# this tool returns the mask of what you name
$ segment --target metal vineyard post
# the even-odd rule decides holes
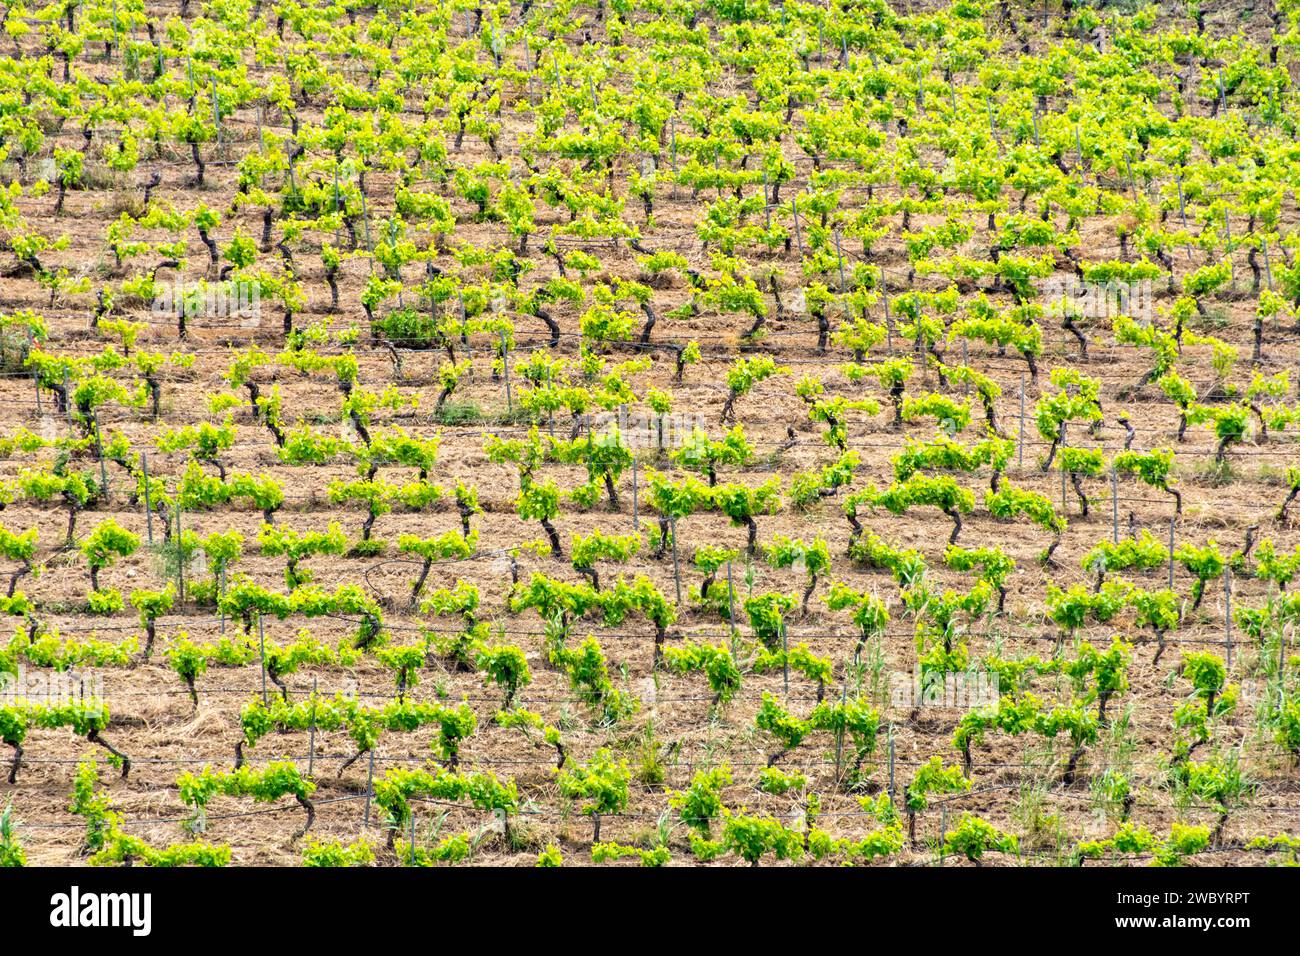
[[[364,827],[368,829],[370,825],[370,813],[373,794],[373,780],[375,757],[375,748],[371,747],[369,754],[369,758],[367,776],[367,783],[364,816]]]
[[[1063,456],[1058,462],[1058,466],[1060,473],[1062,514],[1068,514],[1067,495],[1067,482],[1066,469]],[[1066,423],[1062,422],[1060,428],[1060,445],[1063,450],[1066,446]]]
[[[727,564],[728,613],[728,618],[730,630],[734,634],[736,630],[734,600],[734,590],[732,580],[732,562],[728,559]]]
[[[263,617],[259,612],[258,619],[259,645],[259,651],[263,705],[269,706],[267,686],[267,674],[265,650],[265,641]]]
[[[99,461],[104,500],[108,501],[111,494],[104,456],[103,454],[101,432],[98,421],[97,411],[92,412],[92,422],[95,432],[95,439],[97,456]]]
[[[1118,544],[1118,478],[1117,471],[1113,465],[1111,471],[1112,497],[1112,544]]]
[[[672,540],[673,567],[675,584],[676,602],[679,608],[682,603],[680,571],[676,529],[676,518],[671,516],[669,520]]]
[[[939,856],[938,865],[942,867],[944,862],[947,822],[947,806],[945,802],[940,808],[941,812],[940,827],[940,836],[938,844],[938,850]]]
[[[509,350],[507,343],[505,332],[503,330],[500,334],[504,375],[504,384],[506,393],[508,413],[512,414],[513,409],[512,392],[510,377]]]
[[[842,772],[842,759],[844,732],[844,728],[842,724],[837,732],[836,745],[836,776],[837,782],[840,780]],[[841,714],[844,710],[847,702],[847,679],[842,682],[841,705]]]
[[[1231,567],[1225,564],[1223,576],[1224,596],[1224,631],[1226,650],[1226,666],[1231,669],[1232,660],[1231,594],[1232,578]]]
[[[888,792],[890,796],[891,802],[895,799],[895,743],[894,730],[892,722],[888,725],[888,759],[889,763],[888,774]]]
[[[634,454],[632,457],[632,523],[634,531],[639,532],[639,491],[638,468],[638,459]]]
[[[147,463],[147,453],[141,452],[141,466],[143,478],[143,485],[144,505],[146,515],[148,542],[151,547],[154,542],[153,534],[152,513],[149,486],[149,479]]]
[[[317,690],[318,683],[317,678],[313,677],[312,695],[309,730],[308,776],[312,776],[314,769],[314,755],[315,749]]]
[[[780,624],[784,669],[784,694],[788,701],[789,693],[789,658],[787,628],[783,617]]]
[[[1175,541],[1175,528],[1176,518],[1172,517],[1169,520],[1168,555],[1168,588],[1172,591],[1174,584],[1174,563]]]
[[[1025,437],[1026,413],[1025,384],[1025,378],[1023,372],[1020,378],[1020,387],[1019,391],[1020,405],[1020,427],[1018,437],[1018,467],[1023,471],[1023,464]]]
[[[184,582],[184,541],[182,527],[182,508],[178,498],[175,510],[177,562],[178,588],[178,597],[180,604],[184,604],[185,589]]]

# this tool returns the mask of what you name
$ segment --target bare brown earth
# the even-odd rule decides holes
[[[685,787],[696,770],[726,762],[736,775],[726,803],[793,822],[801,810],[801,795],[769,796],[754,785],[774,746],[753,728],[761,694],[776,693],[797,713],[811,709],[816,688],[797,677],[747,674],[738,699],[713,714],[705,681],[651,670],[652,629],[639,622],[612,629],[586,624],[606,652],[614,682],[642,699],[641,712],[613,729],[593,726],[562,675],[546,667],[537,616],[507,613],[508,563],[492,557],[436,569],[429,587],[477,583],[495,634],[526,649],[535,678],[517,701],[565,729],[575,760],[611,746],[635,771],[628,811],[605,821],[602,838],[636,843],[670,815],[666,791]],[[258,666],[212,670],[198,681],[199,708],[157,655],[153,662],[104,672],[113,723],[105,735],[134,762],[128,780],[106,772],[107,789],[130,831],[157,845],[188,839],[174,779],[185,770],[232,765],[240,707],[262,691]],[[974,755],[974,789],[920,815],[917,835],[930,840],[965,810],[1022,835],[1026,862],[1056,863],[1075,842],[1109,836],[1115,823],[1095,806],[1087,781],[1122,755],[1110,741],[1088,749],[1075,787],[1057,784],[1066,751],[1037,740],[992,736]],[[527,865],[551,842],[575,861],[586,860],[590,823],[557,794],[552,751],[491,723],[500,695],[478,675],[431,667],[412,696],[471,703],[479,728],[462,749],[462,766],[515,779],[525,803],[512,845],[488,836],[472,858],[480,864]],[[1129,687],[1114,707],[1132,722],[1132,772],[1143,782],[1133,817],[1159,835],[1175,820],[1214,824],[1213,809],[1176,805],[1158,781],[1172,742],[1172,711],[1190,689],[1176,677],[1183,649],[1225,650],[1223,595],[1214,589],[1183,625],[1157,668],[1149,639],[1129,622],[1085,628],[1078,637],[1104,644],[1116,633],[1135,643]],[[1067,500],[1070,525],[1050,570],[1035,560],[1049,539],[1037,527],[995,521],[981,508],[966,520],[960,543],[1000,546],[1017,561],[1004,616],[982,621],[968,637],[972,658],[999,647],[1004,654],[1050,653],[1057,633],[1044,616],[1045,587],[1092,581],[1078,566],[1084,551],[1112,533],[1109,483],[1092,479],[1093,513],[1083,520],[1072,492]],[[443,439],[435,482],[476,484],[486,513],[475,521],[483,553],[510,548],[541,533],[514,515],[517,475],[483,455],[485,424],[439,425],[431,418],[442,354],[404,353],[399,376],[386,350],[360,347],[360,383],[376,388],[393,381],[420,406],[379,420]],[[1271,434],[1232,450],[1233,482],[1215,486],[1197,475],[1216,445],[1206,430],[1191,428],[1178,450],[1185,507],[1177,539],[1237,549],[1251,524],[1286,552],[1300,543],[1300,531],[1274,521],[1285,468],[1298,462],[1293,434]],[[793,390],[793,379],[815,371],[831,393],[861,394],[837,369],[848,354],[815,355],[816,324],[805,317],[773,321],[761,348],[792,369],[738,402],[738,418],[759,454],[755,465],[720,477],[750,483],[817,467],[833,458]],[[103,230],[120,209],[137,203],[147,168],[164,174],[157,195],[184,209],[201,200],[223,209],[234,189],[230,161],[256,145],[256,117],[235,115],[202,193],[188,185],[188,157],[165,155],[103,188],[69,193],[58,227],[72,242],[50,261],[99,278],[113,273]],[[17,785],[0,784],[0,803],[13,801],[31,864],[78,863],[84,831],[67,809],[75,764],[96,749],[68,733],[33,730]],[[13,503],[1,516],[7,528],[40,528],[42,572],[23,586],[64,635],[127,641],[140,632],[132,613],[99,620],[82,612],[89,581],[81,557],[61,550],[66,513]],[[1144,359],[1099,324],[1087,327],[1091,356],[1083,371],[1101,378],[1105,425],[1085,444],[1117,450],[1125,437],[1114,417],[1122,409],[1137,427],[1135,450],[1174,444],[1177,413],[1154,386],[1126,393],[1145,371]],[[739,317],[709,314],[687,321],[661,320],[655,339],[701,342],[706,358],[674,386],[671,361],[659,354],[633,387],[671,389],[677,411],[701,412],[717,430],[726,373],[746,324]],[[1257,729],[1249,702],[1215,732],[1221,747],[1243,742],[1259,792],[1227,825],[1229,848],[1258,835],[1294,831],[1300,784],[1294,763]],[[226,467],[276,476],[290,497],[279,519],[301,531],[322,530],[335,521],[355,537],[364,515],[328,503],[326,481],[355,473],[348,465],[295,469],[278,463],[268,432],[243,414]],[[167,378],[159,423],[137,410],[113,409],[101,422],[147,449],[162,426],[205,420],[207,395],[222,388],[230,345],[250,340],[243,330],[198,327],[186,349],[199,355],[194,370]],[[825,537],[836,560],[833,578],[890,596],[893,619],[884,647],[886,672],[910,673],[916,657],[911,628],[889,577],[859,570],[845,557],[849,528],[835,498],[805,513],[788,509],[759,519],[760,536]],[[352,747],[343,734],[319,733],[314,756],[319,838],[383,842],[376,813],[365,829],[366,760],[335,774]],[[295,864],[298,808],[218,799],[204,839],[230,845],[240,865]],[[853,794],[837,791],[834,740],[817,734],[779,764],[805,773],[821,800],[821,825],[838,836],[862,835],[875,824],[859,807],[860,795],[890,785],[891,763],[885,741],[869,760],[871,788]],[[360,583],[392,603],[386,618],[395,642],[415,642],[431,621],[404,610],[414,571],[391,547],[383,559],[308,559],[318,584]],[[895,742],[892,770],[898,788],[933,754],[958,762],[950,737],[960,711],[897,711],[879,701]],[[700,577],[687,560],[697,544],[744,545],[744,531],[716,515],[696,515],[680,525],[685,606],[669,641],[727,635],[720,621],[689,606]],[[966,588],[970,580],[941,564],[951,522],[929,508],[872,515],[863,524],[895,545],[921,549],[939,585]],[[58,349],[81,354],[98,350],[85,297],[48,304],[45,292],[21,275],[0,280],[5,310],[36,309],[49,317]],[[931,437],[927,424],[891,431],[885,413],[850,417],[848,444],[864,458],[854,487],[891,481],[890,457],[910,438]],[[365,325],[357,300],[369,270],[361,258],[344,264],[341,313],[333,315],[314,251],[296,255],[309,303],[297,322]],[[259,372],[259,381],[281,386],[285,419],[338,428],[338,393],[331,383],[283,369]],[[676,249],[707,269],[694,229],[700,207],[686,189],[664,189],[644,241],[654,249]],[[390,674],[369,659],[354,668],[306,668],[287,680],[293,696],[350,688],[377,703],[394,696]],[[260,511],[185,514],[185,528],[204,533],[237,527],[251,546],[236,568],[269,586],[281,586],[283,563],[255,552]],[[836,686],[856,634],[851,622],[814,599],[810,615],[793,621],[788,637],[836,661]],[[48,394],[38,415],[30,379],[0,378],[0,431],[70,427],[52,414]],[[1167,534],[1173,504],[1158,493],[1125,478],[1119,487],[1119,529]],[[1024,363],[972,346],[968,360],[1002,384],[999,418],[1017,428]],[[561,534],[632,531],[630,475],[623,478],[621,510],[566,508],[557,522]],[[492,378],[485,341],[474,348],[475,373],[454,396],[492,418],[506,412],[505,383]],[[1035,388],[1026,384],[1029,414],[1023,464],[1008,471],[1010,480],[1060,501],[1059,476],[1036,467],[1046,447],[1032,428]],[[380,516],[373,534],[392,543],[404,532],[425,536],[460,527],[454,508]],[[481,830],[489,820],[466,807],[426,805],[417,813],[421,840]],[[108,516],[144,536],[146,516],[128,502],[124,474],[111,465],[112,501],[79,518],[81,534]],[[1214,305],[1212,332],[1249,353],[1253,302],[1228,296]],[[224,626],[211,611],[188,606],[158,622],[160,636],[215,640]],[[374,771],[431,760],[428,733],[385,735]],[[736,593],[802,590],[802,577],[758,563],[734,569]],[[160,587],[158,562],[144,549],[101,575],[105,587]],[[268,736],[249,756],[253,763],[286,758],[307,769],[308,737],[297,733]],[[352,633],[346,620],[266,621],[266,638],[285,642],[303,627],[330,642]],[[1296,366],[1300,332],[1270,328],[1264,372]],[[1113,224],[1093,219],[1083,235],[1089,259],[1116,257]],[[624,571],[648,575],[665,594],[674,594],[672,561],[647,558],[648,549]],[[1042,370],[1079,360],[1066,332],[1048,328]],[[608,276],[638,277],[634,252],[594,246]],[[1179,368],[1204,390],[1214,380],[1207,350],[1187,349]],[[473,223],[463,203],[457,238],[482,244],[508,241],[496,227]],[[896,235],[876,246],[870,259],[900,277],[908,262]],[[1257,651],[1234,632],[1234,680],[1251,682]],[[519,570],[581,581],[569,565],[526,555]],[[1233,848],[1200,858],[1214,864],[1262,864],[1260,855]],[[1266,596],[1259,581],[1235,581],[1233,603],[1254,606]],[[176,347],[170,323],[154,319],[145,347]],[[517,362],[546,332],[519,318]],[[151,471],[177,475],[186,456],[150,452]],[[664,781],[647,786],[635,774],[651,753],[664,765]],[[654,305],[661,315],[687,298],[685,288],[658,288]],[[251,336],[269,350],[280,348],[278,313]],[[368,182],[380,216],[393,183],[374,173]],[[217,241],[228,239],[237,224],[256,236],[259,219],[225,218]],[[1034,689],[1049,701],[1069,698],[1067,684],[1048,680]],[[535,254],[529,281],[543,282],[555,269],[550,258]],[[680,824],[672,841],[675,863],[693,863]],[[577,469],[547,469],[567,489],[586,479]],[[931,863],[932,848],[905,848],[902,864]],[[526,120],[510,119],[501,147],[506,156]],[[23,213],[39,220],[53,201],[24,199]],[[489,158],[482,143],[467,137],[462,160]],[[758,256],[792,272],[786,290],[795,284],[793,255]],[[577,332],[577,313],[555,310],[565,333]],[[10,477],[33,460],[18,453],[2,465]],[[1163,587],[1164,569],[1132,578],[1150,587]],[[191,265],[207,261],[196,237],[191,239]],[[642,452],[641,467],[667,466],[651,452]],[[1176,586],[1185,593],[1192,579],[1179,567]],[[650,536],[655,522],[642,511],[638,525]],[[558,350],[576,359],[576,336]],[[148,308],[139,305],[128,314],[149,321]],[[798,441],[782,453],[788,427]]]

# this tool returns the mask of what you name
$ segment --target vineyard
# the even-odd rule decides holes
[[[499,865],[1270,866],[1300,861],[1300,413],[1300,99],[1300,4],[954,0],[550,0],[389,3],[385,0],[15,0],[4,7],[0,100],[0,617],[0,865],[403,866]]]

